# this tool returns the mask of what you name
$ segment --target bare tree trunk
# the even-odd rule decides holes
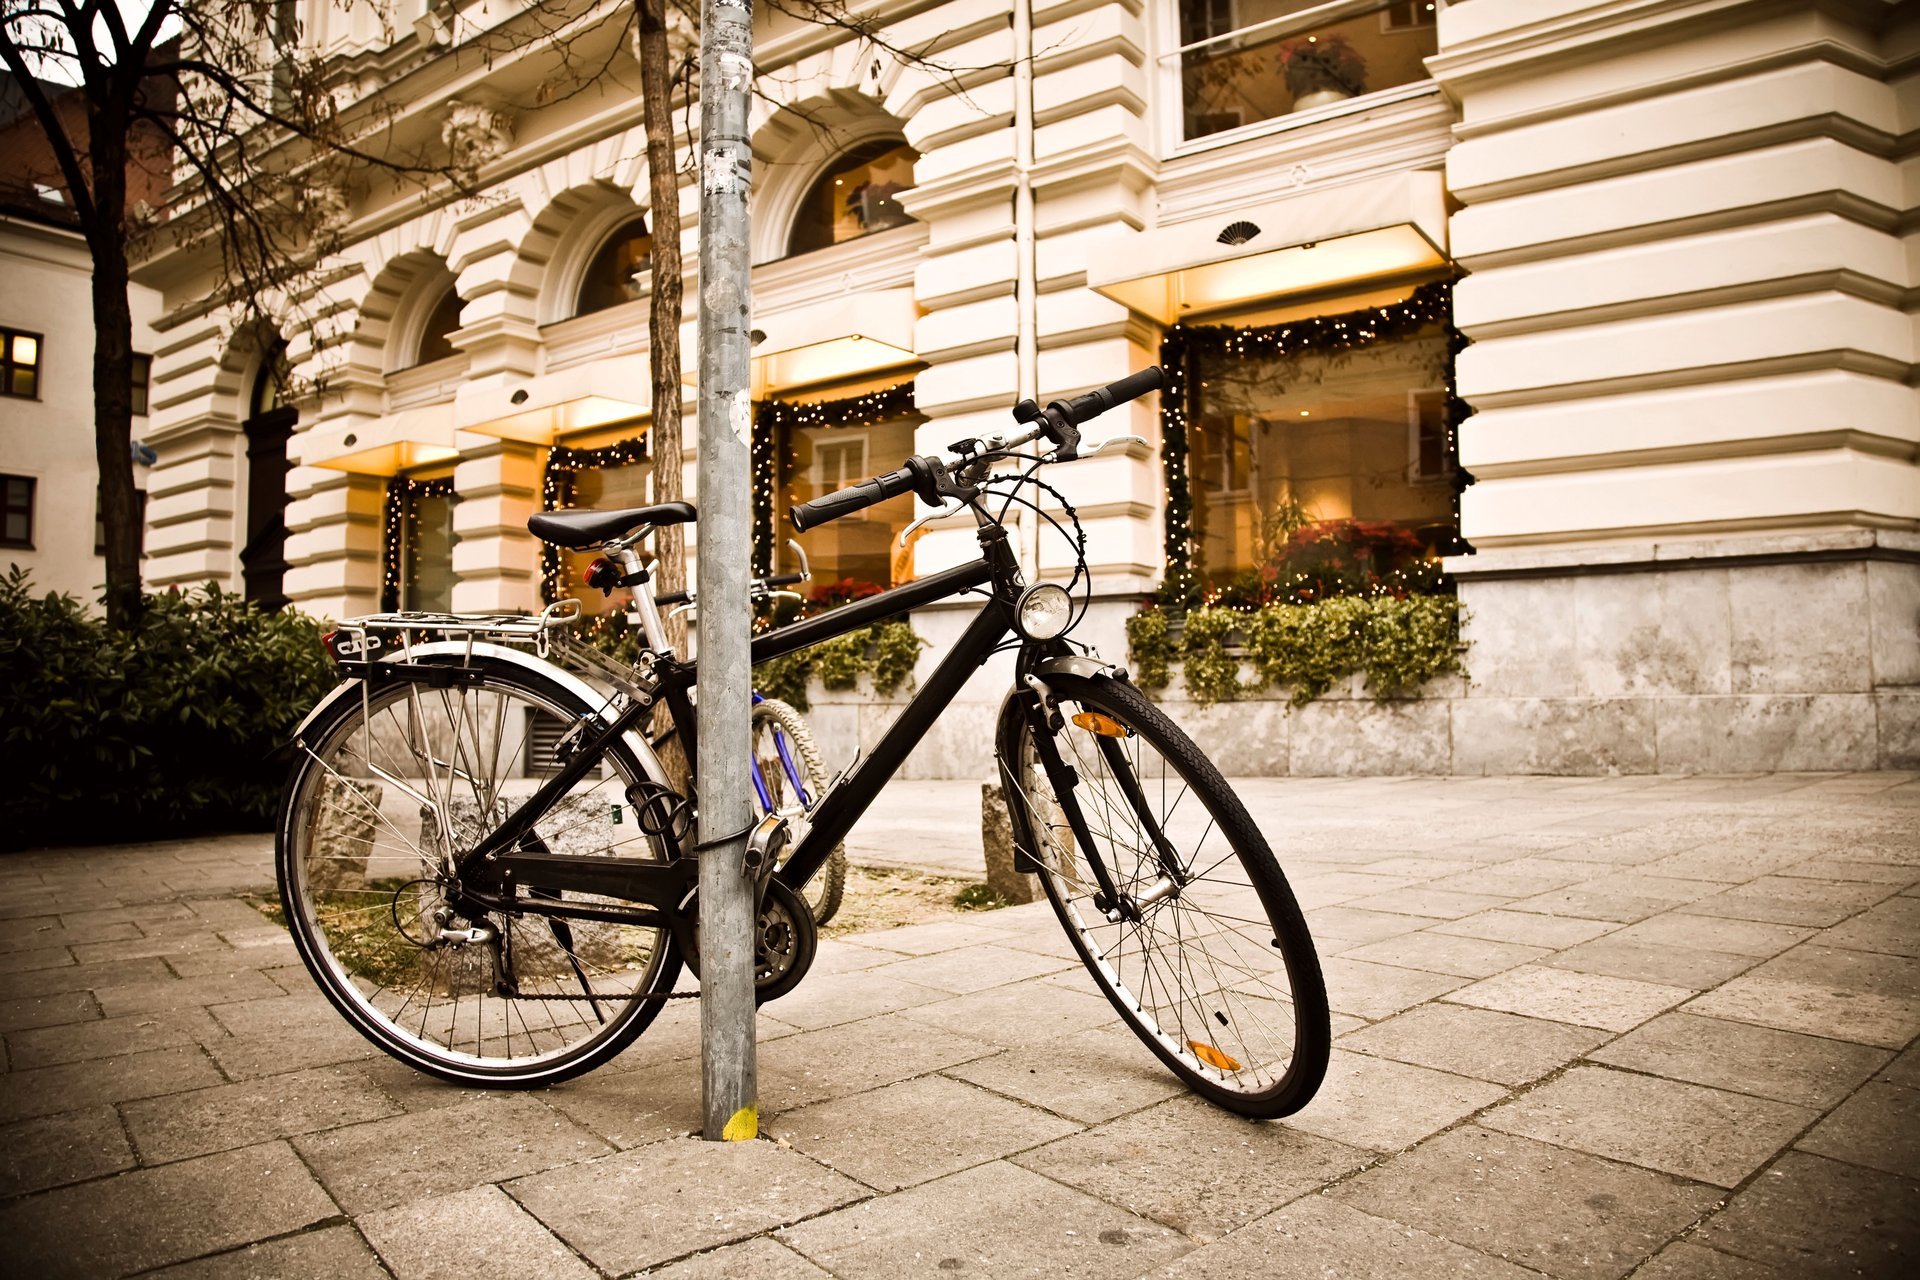
[[[655,501],[675,501],[683,497],[682,426],[683,385],[679,333],[683,302],[683,283],[678,179],[671,108],[673,74],[669,59],[665,0],[636,0],[642,85],[641,92],[650,184],[651,230],[650,368],[652,383],[652,419],[648,447],[654,461]],[[687,584],[684,527],[676,525],[659,529],[654,536],[659,557],[656,569],[657,588],[661,593],[683,590]],[[688,631],[682,617],[667,623],[669,640],[684,656]]]
[[[105,605],[108,624],[119,630],[135,626],[141,610],[140,517],[133,483],[131,445],[132,412],[131,403],[132,334],[125,213],[126,136],[97,114],[90,141],[95,219],[87,231],[93,263],[92,297],[95,338],[93,362],[94,426],[100,508],[105,540]]]

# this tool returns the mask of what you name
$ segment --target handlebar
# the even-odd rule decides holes
[[[797,531],[804,532],[827,522],[909,492],[916,492],[930,506],[957,494],[942,460],[914,455],[902,467],[791,508],[788,518]],[[1062,459],[1076,457],[1079,426],[1116,406],[1164,386],[1164,374],[1158,366],[1150,366],[1074,399],[1053,401],[1043,412],[1026,401],[1016,413],[1026,421],[1038,421],[1036,429],[1011,444],[994,443],[994,453],[1044,435],[1052,442]],[[977,490],[962,489],[957,496],[971,498]],[[985,456],[976,452],[969,456],[977,463]]]

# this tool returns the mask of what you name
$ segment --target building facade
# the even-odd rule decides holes
[[[971,0],[861,5],[874,37],[763,11],[756,19],[753,317],[759,555],[789,569],[781,513],[792,503],[1004,424],[1015,399],[1068,396],[1161,361],[1176,385],[1110,418],[1147,442],[1050,473],[1084,527],[1094,603],[1084,631],[1118,658],[1125,619],[1170,579],[1210,596],[1287,574],[1304,540],[1363,546],[1377,569],[1447,577],[1464,610],[1465,674],[1386,701],[1346,688],[1298,708],[1278,698],[1176,708],[1245,773],[1634,771],[1908,767],[1920,760],[1920,431],[1913,315],[1920,22],[1888,0],[1022,0],[1009,12]],[[215,579],[331,617],[390,607],[531,610],[578,578],[524,527],[542,506],[636,504],[650,492],[647,172],[626,4],[569,5],[562,31],[551,13],[395,0],[390,13],[307,5],[304,35],[394,109],[393,137],[442,149],[473,173],[476,195],[346,181],[335,200],[344,244],[271,333],[246,332],[208,306],[207,264],[162,256],[142,274],[167,300],[156,349],[147,575],[157,585]],[[935,520],[902,544],[915,504],[902,498],[803,538],[818,583],[866,590],[957,563],[972,553],[970,522]],[[979,678],[909,765],[924,776],[979,776],[1004,671]],[[885,724],[884,701],[822,698],[815,716],[842,759]],[[688,165],[681,186],[691,352],[699,195]],[[1071,566],[1070,551],[1030,519],[1019,539],[1044,574]],[[928,609],[913,618],[932,662],[964,616]]]

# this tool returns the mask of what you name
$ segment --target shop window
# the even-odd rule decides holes
[[[38,334],[0,328],[0,396],[34,399],[39,397],[42,339]]]
[[[0,547],[34,549],[32,539],[36,480],[31,477],[0,475]]]
[[[1183,138],[1192,139],[1426,79],[1424,59],[1436,53],[1435,0],[1382,0],[1368,5],[1342,0],[1183,0],[1179,7],[1179,66],[1183,106]]]
[[[152,356],[135,352],[131,359],[131,393],[132,413],[137,416],[145,416],[149,411],[149,394]]]
[[[459,500],[450,477],[430,479],[396,476],[389,483],[385,511],[384,584],[382,608],[426,612],[448,612],[452,610],[454,529],[453,514]]]
[[[1202,585],[1210,590],[1310,598],[1327,594],[1364,594],[1428,571],[1455,540],[1453,462],[1446,422],[1449,337],[1436,320],[1389,339],[1353,347],[1274,354],[1242,354],[1234,347],[1194,352],[1185,400],[1192,504],[1190,523],[1194,565]]]
[[[772,524],[780,533],[774,553],[776,568],[785,571],[795,567],[783,540],[791,535],[786,513],[794,506],[899,466],[915,449],[913,420],[901,418],[890,421],[845,425],[802,425],[784,422],[773,427],[775,507]],[[914,499],[908,493],[822,525],[796,537],[808,557],[816,593],[846,581],[863,588],[885,589],[912,577],[910,548],[900,548],[900,535],[914,517]]]
[[[96,487],[95,556],[104,556],[106,552],[106,534],[100,490]],[[148,494],[145,490],[135,489],[137,542],[144,556],[144,542],[145,520]]]
[[[573,475],[571,506],[577,509],[606,510],[644,506],[651,502],[652,460],[642,460],[579,470]],[[618,592],[614,598],[582,585],[587,566],[601,553],[562,551],[563,594],[580,598],[587,614],[599,614],[625,609],[627,592]]]
[[[913,222],[897,196],[914,185],[914,166],[919,154],[899,140],[880,140],[853,149],[838,157],[815,183],[802,202],[790,240],[789,253],[798,255]]]
[[[644,217],[635,217],[622,225],[606,239],[591,261],[580,286],[575,315],[585,315],[637,300],[647,295],[641,279],[650,269],[651,238]]]
[[[424,364],[452,357],[457,353],[451,337],[460,327],[464,303],[454,288],[449,287],[436,302],[423,327],[415,363]]]

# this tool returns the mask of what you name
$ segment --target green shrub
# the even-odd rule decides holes
[[[926,644],[906,621],[890,621],[870,625],[754,667],[754,686],[767,696],[779,698],[804,711],[809,707],[807,692],[809,677],[818,677],[828,690],[852,689],[863,671],[871,676],[876,692],[883,696],[894,694],[911,674],[920,650]]]
[[[0,797],[0,846],[170,836],[200,830],[264,828],[271,820],[290,761],[282,749],[292,730],[337,678],[320,644],[321,624],[291,609],[272,614],[218,589],[148,596],[136,629],[113,632],[69,595],[32,595],[25,572],[17,569],[0,581],[0,763],[7,785]]]
[[[1128,642],[1132,679],[1142,688],[1152,690],[1164,688],[1170,682],[1170,666],[1175,650],[1168,612],[1152,605],[1127,619],[1125,625]]]
[[[1241,657],[1229,652],[1229,646],[1236,633],[1246,624],[1248,615],[1226,608],[1200,608],[1186,614],[1183,642],[1185,657],[1183,666],[1189,695],[1202,703],[1233,700],[1243,689],[1240,678]]]

